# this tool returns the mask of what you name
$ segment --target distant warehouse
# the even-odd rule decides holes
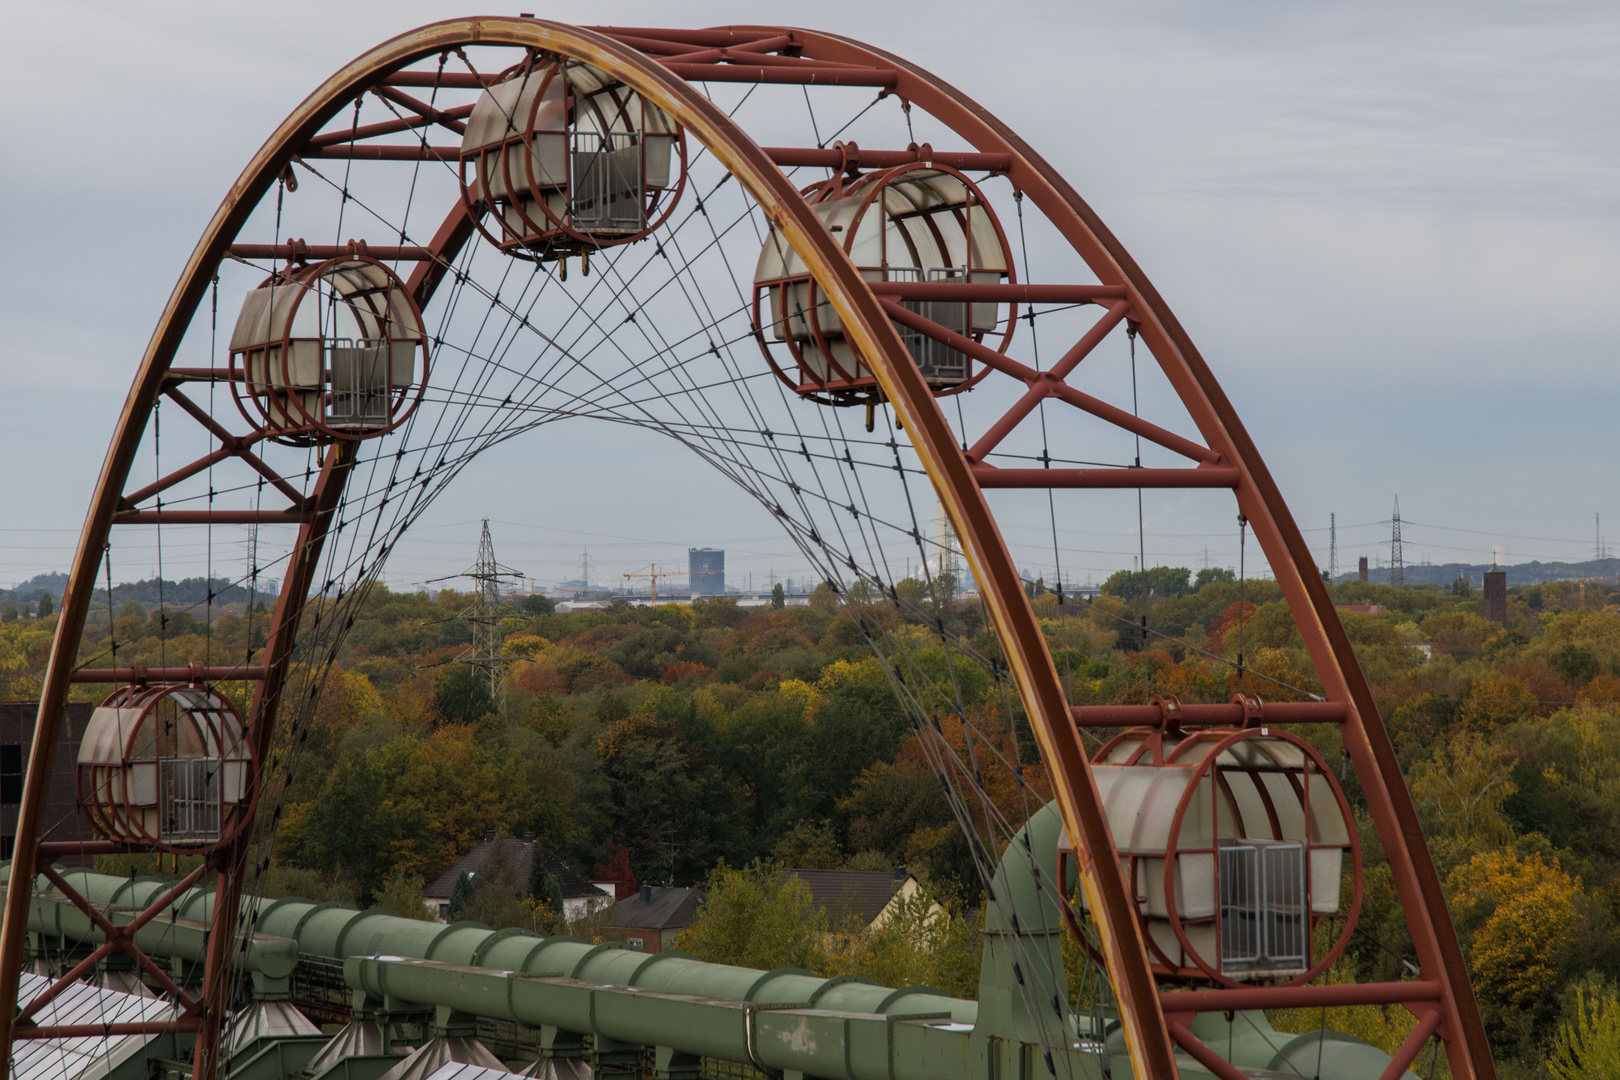
[[[724,549],[692,548],[689,552],[689,578],[691,595],[695,597],[721,595],[725,593]]]

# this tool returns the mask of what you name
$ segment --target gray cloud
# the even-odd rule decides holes
[[[834,0],[812,8],[746,3],[596,3],[591,19],[617,23],[815,22],[903,53],[945,76],[1021,130],[1100,211],[1186,322],[1251,427],[1305,527],[1377,518],[1398,490],[1412,517],[1460,529],[1571,538],[1569,544],[1514,542],[1516,556],[1567,556],[1600,509],[1620,523],[1610,448],[1620,330],[1620,66],[1620,14],[1606,4],[1377,3],[933,4],[921,20],[913,7]],[[0,583],[65,566],[112,421],[172,281],[222,193],[273,126],[325,76],[364,47],[415,24],[456,13],[439,3],[242,5],[22,3],[7,9],[12,50],[0,78],[8,109],[1,121],[0,387],[5,405],[0,444],[9,489],[0,534]],[[717,543],[762,532],[740,509],[720,520],[669,504],[671,540]],[[1417,537],[1437,561],[1492,546],[1488,535],[1437,532]],[[583,499],[572,503],[573,528],[606,535],[645,535]],[[485,513],[467,492],[446,500],[441,529]],[[519,467],[515,457],[491,461],[492,476]],[[570,478],[585,493],[605,475]],[[635,548],[625,563],[667,556]],[[445,546],[447,565],[463,562],[461,547]],[[1039,566],[1040,542],[1020,556]],[[1196,548],[1176,539],[1166,557]],[[1103,553],[1098,567],[1129,562]]]

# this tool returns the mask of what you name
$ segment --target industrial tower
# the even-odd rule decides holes
[[[496,710],[504,714],[506,704],[503,671],[502,641],[499,629],[499,582],[502,577],[521,578],[521,573],[499,564],[495,557],[488,519],[484,519],[478,552],[474,567],[464,574],[474,581],[473,601],[463,613],[472,629],[472,643],[455,661],[475,668],[486,675]]]
[[[1330,545],[1328,573],[1330,583],[1337,577],[1338,571],[1336,536],[1336,513],[1330,513]]]
[[[1399,510],[1398,497],[1396,495],[1392,520],[1390,583],[1393,587],[1404,588],[1404,570],[1401,528],[1401,518]]]

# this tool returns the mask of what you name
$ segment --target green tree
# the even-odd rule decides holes
[[[19,616],[16,608],[12,604],[7,603],[2,611],[0,609],[0,621],[9,623],[17,621]]]
[[[38,618],[43,618],[51,614],[54,610],[52,596],[48,593],[43,593],[39,601],[38,612]]]
[[[1583,686],[1601,672],[1601,665],[1598,657],[1590,648],[1568,641],[1548,655],[1547,659],[1549,664],[1565,682],[1577,688]],[[41,616],[49,613],[42,600]]]
[[[564,910],[564,899],[561,882],[555,875],[546,870],[545,863],[537,857],[534,862],[528,886],[529,899],[548,906],[551,911],[561,914]]]
[[[440,716],[443,722],[476,724],[486,715],[495,711],[495,703],[489,687],[487,677],[483,671],[464,664],[451,664],[442,671],[435,683],[434,698]]]
[[[779,610],[785,607],[785,591],[782,583],[775,583],[772,588],[771,597],[771,608]]]
[[[806,869],[838,869],[844,865],[845,859],[830,821],[816,822],[805,820],[796,823],[777,844],[772,854],[775,861],[785,866]]]
[[[1620,997],[1613,988],[1599,981],[1576,987],[1570,1015],[1563,1021],[1555,1038],[1546,1062],[1546,1069],[1557,1080],[1609,1080],[1620,1075]]]
[[[1190,568],[1158,566],[1144,571],[1119,571],[1109,577],[1100,588],[1103,593],[1128,600],[1151,597],[1178,598],[1189,593]]]
[[[929,986],[958,998],[974,998],[977,992],[982,956],[982,941],[959,911],[937,904],[928,891],[918,887],[906,895],[896,896],[875,926],[848,926],[833,934],[833,945],[820,973],[828,975],[856,974],[886,986]]]
[[[706,961],[768,970],[779,967],[799,967],[815,970],[822,965],[824,937],[828,929],[825,913],[814,906],[809,888],[801,879],[784,873],[772,863],[756,862],[748,867],[733,869],[721,861],[707,879],[705,900],[693,924],[678,937],[678,947]]]
[[[394,820],[385,804],[382,778],[365,754],[342,760],[305,816],[303,861],[311,867],[331,872],[344,871],[358,880],[363,898],[373,896],[381,886],[386,873],[392,868],[389,853],[395,833]]]
[[[412,875],[402,870],[396,870],[387,877],[375,899],[375,906],[387,908],[406,918],[424,921],[434,921],[436,912],[429,908],[423,894],[425,881],[419,876]]]
[[[1512,751],[1497,747],[1474,733],[1464,732],[1455,738],[1441,742],[1432,759],[1419,763],[1411,772],[1410,789],[1431,834],[1437,834],[1476,844],[1503,844],[1512,840],[1512,828],[1503,812],[1504,803],[1518,790],[1511,777],[1516,756]]]
[[[857,851],[881,851],[894,863],[903,862],[913,845],[925,843],[932,848],[932,833],[944,827],[957,828],[940,787],[939,781],[931,771],[906,756],[892,763],[881,762],[866,769],[855,782],[851,796],[838,802],[838,811],[847,818],[850,846]]]
[[[1207,567],[1199,570],[1193,579],[1192,591],[1196,592],[1203,589],[1206,585],[1222,583],[1233,583],[1237,580],[1235,573],[1228,569],[1217,567]]]
[[[473,900],[475,893],[472,876],[463,871],[458,877],[453,887],[448,906],[448,916],[452,921],[461,919],[468,906]]]
[[[553,614],[555,610],[555,602],[549,597],[538,594],[522,597],[517,606],[524,615],[531,617],[549,615]]]

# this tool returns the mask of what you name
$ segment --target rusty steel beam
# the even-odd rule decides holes
[[[312,512],[301,526],[272,618],[272,628],[264,649],[265,675],[258,688],[249,720],[257,761],[268,761],[281,700],[292,658],[295,640],[322,551],[358,453],[355,442],[341,441],[328,445],[311,500]],[[215,891],[215,904],[204,967],[202,1005],[205,1017],[223,1018],[232,988],[231,957],[236,938],[243,879],[252,838],[251,812],[231,843],[219,856],[221,869]],[[224,1059],[223,1030],[217,1022],[202,1029],[194,1053],[194,1080],[214,1080]]]
[[[815,65],[815,62],[788,55],[769,55],[792,44],[792,35],[781,34],[741,45],[700,48],[687,47],[684,51],[657,55],[658,62],[666,64],[671,62],[702,63],[735,62],[739,57],[761,63],[774,63],[780,66],[796,64]],[[638,45],[638,52],[655,52],[661,43],[649,42],[646,49]],[[847,65],[816,65],[830,67]]]
[[[1438,1031],[1443,1015],[1439,1008],[1429,1008],[1420,1015],[1420,1022],[1406,1038],[1393,1056],[1391,1061],[1380,1075],[1379,1080],[1401,1080],[1428,1040]]]
[[[165,375],[166,382],[177,384],[187,382],[220,382],[245,381],[245,373],[239,371],[233,372],[228,369],[204,368],[170,368]]]
[[[475,74],[468,72],[398,71],[376,80],[378,85],[401,87],[423,88],[482,89],[496,81],[495,74]]]
[[[1189,469],[1148,468],[1090,469],[1056,468],[1046,469],[1024,468],[1001,468],[984,464],[972,465],[972,473],[981,488],[1030,489],[1064,488],[1093,489],[1237,488],[1239,481],[1238,470],[1230,467],[1206,466]]]
[[[151,484],[123,497],[120,501],[120,507],[125,510],[132,509],[147,499],[224,460],[234,456],[233,447],[222,446],[214,451],[170,473]]]
[[[289,240],[280,244],[232,244],[228,253],[242,259],[296,259],[304,261],[322,261],[365,254],[380,261],[426,261],[434,257],[429,248],[420,246],[372,245],[362,242],[340,245],[321,245]]]
[[[1156,726],[1165,720],[1166,708],[1161,704],[1071,706],[1070,713],[1077,726],[1084,727],[1123,727]],[[1348,715],[1348,706],[1342,702],[1261,702],[1256,717],[1267,724],[1343,723]],[[1171,711],[1180,723],[1220,726],[1237,726],[1243,724],[1252,717],[1242,704],[1234,703],[1196,704],[1184,702]]]
[[[1303,1008],[1433,1002],[1441,998],[1441,984],[1433,979],[1404,982],[1294,986],[1259,986],[1228,989],[1170,991],[1159,994],[1161,1005],[1168,1016],[1189,1016],[1204,1012],[1296,1007]]]
[[[636,39],[650,43],[675,43],[691,46],[717,47],[722,46],[740,46],[785,33],[782,27],[739,28],[706,28],[702,29],[595,26],[584,26],[579,28],[639,49]],[[800,34],[796,31],[785,31],[796,42],[800,41]]]
[[[608,28],[600,28],[599,32],[660,61],[669,56],[690,57],[697,53],[728,50],[757,51],[765,48],[776,49],[795,46],[796,38],[790,32],[759,36],[745,41],[738,41],[735,36],[719,35],[695,35],[687,33],[678,39],[662,31],[649,31],[653,36],[635,32],[623,32]]]
[[[434,146],[361,143],[340,143],[307,150],[299,156],[306,158],[324,158],[393,161],[436,161],[457,162],[460,156],[460,148],[456,146]]]
[[[1253,1080],[1248,1075],[1214,1052],[1178,1020],[1173,1019],[1167,1022],[1168,1033],[1178,1046],[1213,1075],[1223,1080]]]
[[[1032,303],[1087,304],[1126,300],[1126,290],[1121,286],[1004,283],[874,282],[869,284],[872,292],[880,297],[919,300],[967,300]]]
[[[966,354],[995,370],[1019,379],[1029,386],[1042,386],[1046,396],[1055,398],[1183,456],[1205,463],[1221,462],[1220,454],[1210,448],[1194,442],[1074,388],[1054,377],[1055,372],[1042,372],[1019,363],[962,334],[950,330],[885,297],[881,298],[891,319]],[[977,461],[984,442],[1003,425],[1010,425],[1005,417],[974,447],[967,451],[968,459]]]
[[[102,958],[116,949],[124,952],[149,973],[164,991],[172,995],[186,1013],[195,1014],[198,1002],[183,991],[172,979],[133,943],[133,936],[160,912],[168,907],[206,872],[209,864],[205,861],[172,886],[128,924],[116,926],[100,911],[68,884],[53,865],[46,864],[39,871],[63,896],[86,916],[105,935],[102,944],[28,1003],[18,1015],[18,1022],[25,1023],[73,983],[93,969]]]
[[[860,68],[812,69],[788,68],[756,64],[688,64],[673,62],[663,66],[676,77],[691,82],[711,82],[893,88],[898,83],[898,73],[890,69]]]
[[[419,115],[335,131],[313,136],[306,145],[313,148],[343,143],[358,142],[383,135],[394,134],[438,123],[454,130],[465,128],[459,122],[471,113],[473,106],[469,105],[440,111],[437,118]]]
[[[1026,381],[1027,391],[1003,416],[990,426],[980,438],[966,453],[970,460],[981,461],[1024,419],[1047,398],[1056,395],[1063,386],[1063,381],[1127,315],[1128,302],[1121,300],[1111,305],[1108,310],[1050,370]]]
[[[230,447],[235,455],[262,476],[297,509],[307,505],[307,499],[249,448],[267,435],[263,433],[240,437],[228,431],[203,409],[180,391],[178,385],[164,376],[161,385],[161,393],[177,404],[225,446]]]
[[[234,511],[230,510],[124,510],[113,513],[112,523],[123,525],[191,524],[198,525],[258,524],[299,524],[311,517],[309,510]]]
[[[179,1018],[165,1021],[133,1022],[37,1026],[30,1024],[16,1026],[14,1034],[15,1039],[39,1040],[46,1039],[88,1038],[169,1033],[192,1033],[201,1030],[204,1021],[197,1019]]]
[[[43,857],[51,857],[75,855],[150,853],[151,847],[145,844],[134,844],[108,840],[84,840],[80,841],[42,841],[37,848],[38,854]]]
[[[1142,272],[1075,191],[1011,130],[954,88],[899,58],[838,36],[769,27],[727,28],[684,32],[621,28],[599,33],[540,20],[493,17],[434,23],[386,43],[350,64],[304,101],[258,153],[205,232],[160,321],[113,437],[75,558],[44,685],[19,816],[13,880],[32,882],[57,727],[99,559],[152,402],[165,385],[167,366],[226,246],[289,162],[356,96],[377,85],[485,87],[489,77],[400,70],[467,44],[506,45],[571,57],[601,69],[663,108],[733,174],[805,260],[904,426],[964,547],[1053,783],[1065,825],[1080,855],[1080,876],[1119,1011],[1122,1036],[1138,1076],[1175,1077],[1173,1046],[1188,1036],[1183,1024],[1168,1025],[1151,973],[1139,920],[1056,668],[982,490],[1029,473],[1029,486],[1054,487],[1096,472],[1095,482],[1135,488],[1178,473],[1200,485],[1232,486],[1277,577],[1330,701],[1346,710],[1342,730],[1390,864],[1425,979],[1438,985],[1435,1029],[1445,1033],[1448,1061],[1457,1080],[1490,1080],[1495,1075],[1453,927],[1390,741],[1307,547],[1250,437],[1187,335]],[[1106,288],[1119,289],[1139,333],[1222,466],[1180,470],[994,470],[968,461],[898,335],[889,308],[857,271],[774,161],[686,80],[882,86],[927,111],[983,155],[1008,155],[1007,176],[1059,230]],[[314,513],[301,530],[290,588],[278,603],[275,658],[255,706],[255,739],[268,739],[297,620],[342,481],[318,482]],[[212,1080],[219,1060],[218,1004],[225,985],[245,848],[231,850],[222,874],[205,978],[205,1014],[197,1055],[197,1080]],[[734,48],[785,34],[810,65],[785,56],[739,64],[660,63],[625,45],[625,37],[702,48]],[[0,1043],[16,1037],[16,1004],[3,991],[16,986],[30,889],[9,889],[0,941]],[[459,247],[471,234],[471,221],[453,211],[440,231]],[[345,479],[353,444],[330,447],[327,465]],[[423,261],[412,275],[413,288],[430,290],[443,275]],[[990,366],[1022,378],[1021,367],[1003,357]]]
[[[1495,1080],[1494,1064],[1457,935],[1398,760],[1370,689],[1309,549],[1245,426],[1188,334],[1135,260],[1074,188],[1024,138],[961,91],[901,57],[845,37],[800,30],[804,54],[847,62],[892,64],[902,75],[895,92],[922,108],[981,152],[1011,152],[1015,159],[1008,178],[1059,231],[1102,283],[1124,286],[1133,305],[1133,324],[1210,446],[1240,471],[1237,501],[1270,564],[1330,700],[1346,702],[1350,711],[1343,728],[1345,746],[1366,794],[1372,818],[1394,873],[1395,891],[1408,920],[1424,977],[1441,980],[1447,1058],[1456,1080]],[[1154,1075],[1173,1075],[1175,1066],[1167,1061]],[[1127,1022],[1121,1028],[1129,1045],[1136,1034]],[[765,32],[768,28],[744,27],[747,32]]]
[[[1011,155],[931,150],[925,155],[919,150],[878,151],[861,148],[848,153],[836,148],[767,147],[764,152],[778,165],[784,168],[799,167],[823,167],[837,169],[850,165],[861,168],[878,169],[923,163],[946,166],[966,172],[1006,172],[1011,166]],[[1119,293],[1122,299],[1123,290],[1109,290]]]
[[[441,110],[395,88],[385,86],[376,86],[373,91],[379,96],[400,105],[433,122],[437,123],[458,134],[465,134],[464,118],[470,114],[472,108]]]
[[[112,668],[81,668],[72,673],[71,680],[76,683],[196,683],[216,681],[261,681],[267,676],[264,666],[209,666],[195,664],[184,667],[148,667],[142,663],[130,667]]]

